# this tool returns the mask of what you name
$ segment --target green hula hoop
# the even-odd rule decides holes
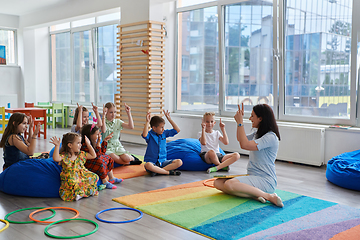
[[[45,207],[33,207],[31,208],[25,208],[14,211],[9,213],[5,216],[5,221],[6,219],[9,223],[24,224],[31,223],[35,223],[35,221],[26,221],[22,222],[18,221],[13,221],[8,219],[9,216],[15,213],[27,210],[39,209],[43,209]],[[52,209],[48,209],[54,213],[50,216],[41,220],[42,221],[47,220],[55,216],[56,214],[56,212]]]
[[[54,238],[61,239],[68,239],[84,237],[90,235],[94,233],[98,230],[99,227],[97,223],[91,220],[87,219],[82,219],[77,218],[73,219],[65,219],[54,222],[50,224],[46,227],[44,231],[46,235],[47,235]],[[88,233],[80,235],[74,236],[59,236],[53,235],[48,232],[48,230],[51,226],[56,224],[58,223],[70,221],[74,221],[74,220],[90,222],[94,224],[95,225],[95,229],[92,231]]]

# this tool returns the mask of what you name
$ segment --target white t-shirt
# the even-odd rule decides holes
[[[209,150],[213,150],[217,153],[220,153],[219,148],[219,138],[223,136],[220,131],[216,130],[213,130],[212,133],[209,133],[205,132],[206,145],[201,145],[201,152],[208,152]],[[198,134],[198,138],[200,139],[202,132],[199,132]]]

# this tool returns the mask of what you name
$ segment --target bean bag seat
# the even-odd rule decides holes
[[[62,169],[60,165],[51,158],[47,159],[30,159],[18,162],[12,165],[0,174],[0,191],[9,194],[21,196],[36,197],[59,197],[60,179],[60,173]]]
[[[181,159],[184,164],[178,170],[199,171],[205,171],[209,168],[216,165],[205,163],[199,156],[201,149],[200,141],[197,139],[188,138],[184,139],[180,139],[166,143],[167,155],[167,159]],[[221,148],[220,151],[223,154],[225,154]]]
[[[341,187],[360,191],[360,150],[355,151],[343,153],[330,159],[327,164],[326,177],[329,181]]]

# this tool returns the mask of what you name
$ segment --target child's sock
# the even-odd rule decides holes
[[[77,201],[81,199],[83,197],[79,195],[77,195],[75,199]]]
[[[218,171],[216,167],[212,167],[208,169],[207,172],[208,173],[217,172]]]
[[[122,182],[124,180],[120,178],[121,179],[117,178],[112,178],[114,179],[110,179],[109,182],[113,184],[117,184]]]
[[[225,167],[219,170],[220,171],[229,171],[230,169],[230,167],[228,166],[226,167]]]
[[[104,184],[102,184],[98,186],[98,191],[104,190],[106,187],[106,185]]]
[[[181,175],[181,172],[178,170],[170,170],[169,173],[169,175],[177,175],[177,176]]]
[[[112,184],[113,183],[108,182],[106,185],[106,189],[115,189],[118,187]]]
[[[129,165],[139,165],[143,162],[135,156],[134,155],[130,155],[135,159],[132,161],[130,161]]]

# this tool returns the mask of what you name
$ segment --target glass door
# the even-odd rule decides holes
[[[73,39],[72,38],[73,46],[73,72],[74,76],[73,87],[73,103],[85,103],[94,102],[95,100],[94,87],[95,89],[94,72],[93,50],[92,39],[92,30],[81,31],[72,33]]]

